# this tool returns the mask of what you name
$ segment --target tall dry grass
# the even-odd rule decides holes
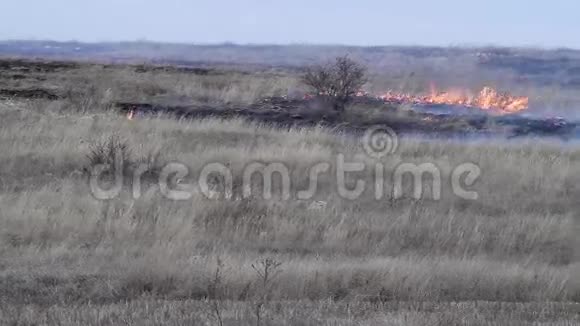
[[[578,143],[531,139],[514,141],[467,141],[400,138],[400,149],[378,161],[366,155],[359,137],[321,128],[278,129],[240,120],[177,121],[164,116],[128,121],[110,109],[115,101],[137,101],[222,106],[246,105],[266,96],[285,95],[297,88],[296,75],[269,71],[252,74],[230,71],[214,71],[206,76],[158,71],[139,73],[132,67],[87,66],[2,86],[53,88],[67,98],[59,101],[0,101],[0,324],[81,324],[85,325],[166,324],[256,325],[258,313],[263,324],[403,325],[518,324],[541,323],[567,326],[579,322],[580,258],[579,226],[580,150]],[[210,200],[196,190],[187,201],[173,201],[162,196],[156,182],[157,171],[167,162],[182,162],[191,173],[179,183],[194,183],[206,163],[225,163],[234,173],[234,200]],[[107,145],[113,139],[112,147],[126,147],[126,178],[139,163],[151,167],[141,198],[132,198],[130,180],[126,179],[122,194],[110,201],[98,201],[90,191],[87,173],[90,162],[112,161]],[[252,162],[283,163],[291,172],[291,200],[281,200],[277,190],[273,200],[263,200],[258,194],[262,187],[257,180],[252,198],[242,199],[242,172]],[[393,199],[393,174],[400,163],[434,163],[442,171],[442,200],[432,200],[428,190],[422,200],[413,199],[410,179],[404,183],[405,197]],[[347,162],[364,162],[366,170],[346,178],[350,186],[359,178],[367,183],[367,191],[354,201],[340,197],[335,176],[337,155],[343,154]],[[480,193],[477,201],[462,200],[453,194],[449,176],[457,165],[468,162],[479,165],[483,175],[471,189]],[[310,200],[296,200],[296,192],[309,187],[308,170],[320,161],[330,163],[330,172],[320,177],[316,196]],[[409,81],[403,71],[394,79],[373,76],[372,88],[397,87],[400,78],[417,90],[428,85],[427,77],[418,74]],[[375,164],[383,164],[386,178],[384,197],[377,201],[372,186]],[[372,110],[353,107],[346,112],[352,120],[373,122]],[[264,279],[263,261],[276,262],[268,280]],[[221,191],[219,177],[211,182]]]
[[[237,120],[175,121],[161,118],[129,121],[114,114],[50,114],[17,104],[2,106],[2,127],[0,131],[0,236],[2,264],[0,271],[0,299],[7,304],[71,305],[91,302],[108,304],[150,296],[172,299],[207,299],[218,256],[223,263],[219,299],[253,302],[262,293],[252,263],[269,256],[281,263],[280,272],[268,288],[268,301],[305,300],[416,302],[496,301],[501,302],[568,302],[580,300],[577,275],[576,235],[580,173],[577,163],[580,151],[575,144],[535,141],[478,143],[402,139],[400,151],[382,160],[388,176],[400,162],[434,162],[447,177],[452,167],[463,162],[476,162],[484,173],[475,187],[481,199],[467,202],[451,195],[447,186],[441,201],[392,198],[387,184],[386,198],[376,201],[370,191],[352,202],[339,197],[333,177],[321,178],[317,200],[326,204],[312,207],[312,201],[251,200],[212,201],[197,193],[188,201],[176,202],[163,198],[153,185],[140,199],[132,199],[129,187],[115,200],[99,201],[91,196],[84,171],[90,146],[113,135],[126,139],[135,161],[154,154],[164,162],[177,161],[187,164],[193,177],[209,162],[227,163],[238,177],[249,162],[283,162],[291,171],[295,189],[306,189],[306,171],[317,162],[335,162],[336,155],[343,152],[349,161],[376,162],[366,156],[357,138],[320,129],[278,130]],[[358,176],[370,182],[373,173],[369,169]]]

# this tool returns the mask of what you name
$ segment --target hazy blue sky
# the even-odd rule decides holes
[[[287,1],[265,0],[162,0],[0,0],[0,39],[41,39],[99,41],[134,40],[141,39],[176,42],[213,43],[229,41],[239,43],[334,43],[364,45],[413,44],[436,45],[526,45],[552,47],[566,46],[580,48],[580,1],[576,0],[381,0],[297,0]]]

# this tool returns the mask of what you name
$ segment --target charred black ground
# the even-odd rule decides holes
[[[213,106],[171,106],[160,104],[123,102],[116,103],[116,107],[125,115],[131,114],[136,118],[159,115],[168,115],[178,119],[231,118],[243,118],[260,123],[264,123],[286,128],[295,127],[324,126],[340,131],[353,132],[361,132],[373,126],[388,126],[403,134],[424,134],[432,136],[449,137],[463,136],[474,137],[480,136],[513,138],[526,136],[547,137],[556,137],[567,140],[578,136],[578,124],[558,117],[552,118],[531,118],[516,114],[500,116],[489,115],[485,113],[475,114],[426,113],[408,109],[404,110],[394,105],[372,98],[357,98],[352,104],[359,110],[358,114],[338,114],[329,109],[320,109],[321,105],[317,100],[292,100],[280,97],[266,98],[259,102],[248,106],[217,107]],[[374,111],[372,119],[364,118],[359,115],[370,110]],[[461,110],[466,108],[455,108]]]

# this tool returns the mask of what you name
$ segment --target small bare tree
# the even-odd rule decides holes
[[[256,324],[257,326],[261,326],[262,314],[262,309],[266,302],[269,298],[268,296],[273,279],[277,277],[281,272],[280,268],[283,264],[272,258],[267,258],[262,260],[261,260],[256,263],[251,265],[255,271],[261,284],[261,289],[259,299],[255,306]]]
[[[210,281],[208,285],[207,294],[208,292],[207,302],[209,305],[210,311],[210,315],[215,318],[216,322],[218,326],[223,326],[223,320],[221,310],[221,305],[220,303],[222,299],[221,292],[224,265],[222,259],[218,256],[216,263],[216,268],[214,276]]]
[[[319,65],[308,68],[302,79],[304,83],[315,91],[318,96],[329,99],[332,104],[334,109],[340,112],[344,111],[346,105],[361,89],[367,81],[366,75],[367,69],[362,65],[346,56],[335,58],[335,62],[324,65]]]

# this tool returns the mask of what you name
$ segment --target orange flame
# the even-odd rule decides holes
[[[529,97],[523,97],[513,96],[507,93],[501,93],[490,87],[484,87],[479,93],[474,96],[467,91],[463,90],[452,90],[445,92],[438,92],[433,84],[431,87],[431,93],[426,96],[420,96],[390,91],[378,97],[386,102],[394,102],[416,104],[436,104],[459,105],[469,107],[473,107],[491,111],[502,114],[519,112],[528,109],[529,101]]]

